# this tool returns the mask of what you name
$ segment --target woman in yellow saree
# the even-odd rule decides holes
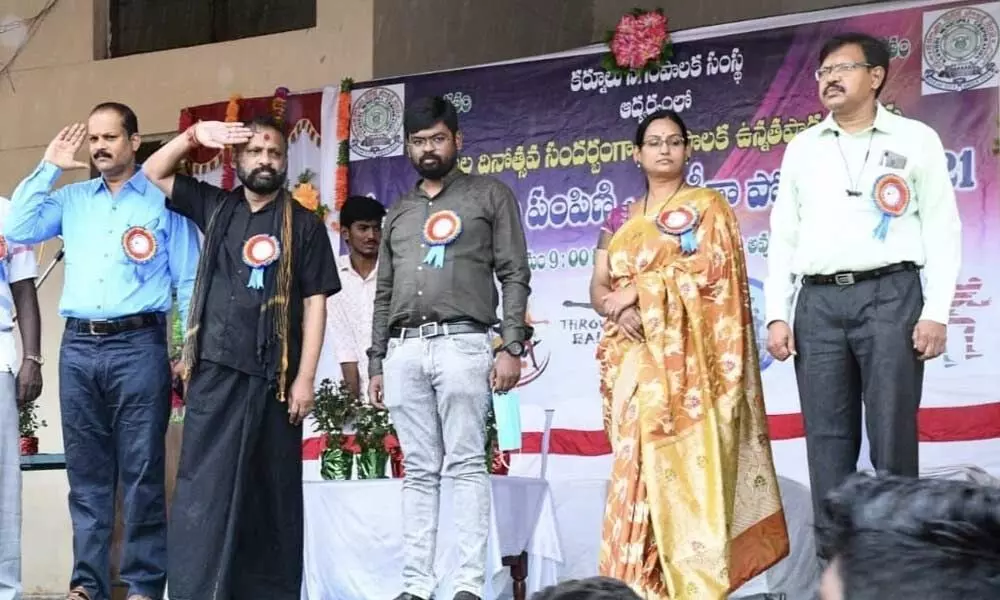
[[[684,184],[684,166],[690,155],[687,129],[676,112],[662,111],[647,117],[636,133],[634,159],[649,180],[646,197],[614,210],[602,230],[591,288],[591,303],[607,320],[598,350],[605,421],[614,452],[613,469],[604,521],[599,573],[625,581],[645,599],[717,600],[728,594],[787,555],[789,543],[772,457],[763,400],[742,240],[735,214],[719,192]]]

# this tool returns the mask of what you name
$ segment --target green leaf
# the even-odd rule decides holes
[[[349,78],[345,78],[341,80],[340,89],[341,92],[345,92],[350,91],[353,87],[354,83],[353,79]]]

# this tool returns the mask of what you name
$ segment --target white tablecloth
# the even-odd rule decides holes
[[[304,596],[310,600],[366,600],[395,598],[402,590],[401,568],[403,555],[401,499],[401,479],[380,480],[304,482],[305,518],[305,555]],[[551,494],[547,482],[539,479],[499,476],[491,478],[492,503],[487,562],[487,582],[484,600],[509,597],[509,572],[501,563],[503,557],[517,555],[526,550],[529,556],[528,595],[557,581],[562,554]],[[435,597],[452,598],[451,579],[456,568],[451,481],[443,478],[435,571],[440,583]]]

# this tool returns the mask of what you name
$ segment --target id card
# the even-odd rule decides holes
[[[519,394],[515,391],[504,393],[494,393],[492,400],[497,429],[498,447],[500,451],[520,450],[522,443]]]

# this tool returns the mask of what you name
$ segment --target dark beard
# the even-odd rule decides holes
[[[421,161],[414,162],[414,167],[420,176],[425,179],[433,181],[438,181],[444,178],[454,167],[457,161],[457,155],[445,159],[438,155],[434,154],[432,155],[426,155],[420,159],[431,157],[437,159],[437,163],[433,166],[424,166]]]
[[[287,172],[279,172],[269,167],[259,167],[247,173],[242,168],[237,167],[237,176],[246,189],[258,194],[263,195],[274,193],[284,186],[287,176]],[[269,173],[272,177],[266,178],[260,176],[264,173]]]

